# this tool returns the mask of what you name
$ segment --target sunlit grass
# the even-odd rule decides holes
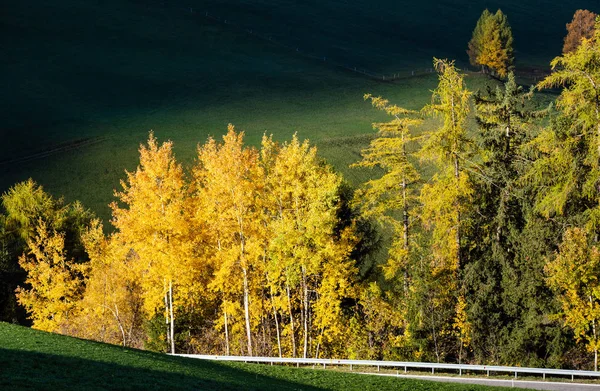
[[[255,364],[212,362],[171,356],[76,339],[38,331],[5,323],[0,323],[0,388],[14,390],[44,389],[81,390],[155,390],[160,389],[185,390],[358,390],[362,391],[390,389],[423,391],[428,390],[493,390],[502,388],[468,385],[438,383],[418,380],[362,375],[328,371]]]

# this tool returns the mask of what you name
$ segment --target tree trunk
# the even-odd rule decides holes
[[[249,356],[253,356],[252,346],[251,333],[250,325],[249,306],[249,291],[248,282],[247,269],[243,267],[243,273],[244,295],[244,310],[245,314],[246,332],[247,336],[248,354]]]
[[[592,323],[593,342],[594,344],[594,371],[598,371],[598,359],[597,344],[598,340],[596,326],[596,322],[593,318]],[[593,314],[594,310],[594,305],[593,298],[590,294],[589,298],[590,306],[590,310]]]
[[[174,321],[173,300],[173,295],[172,280],[170,280],[169,285],[170,308],[170,319],[171,323],[170,328],[171,352],[173,354],[175,354],[174,330]]]
[[[286,280],[286,288],[288,304],[290,317],[291,332],[292,346],[293,352],[292,357],[294,357],[295,358],[297,354],[297,350],[295,336],[295,331],[293,313],[291,302],[290,294],[290,290],[288,282]]]
[[[271,286],[269,282],[269,288],[271,297],[271,301],[276,328],[277,341],[279,357],[281,358],[282,356],[282,352],[280,334],[278,318],[277,312],[273,296],[273,291]],[[268,278],[267,276],[267,280],[268,282]]]
[[[167,351],[168,351],[170,344],[170,332],[169,328],[170,324],[169,316],[168,293],[169,292],[165,291],[164,299],[165,303],[165,313],[166,331]]]
[[[309,307],[308,302],[308,290],[306,278],[306,270],[304,266],[302,268],[302,278],[303,300],[303,311],[304,317],[303,315],[304,331],[304,339],[303,358],[307,358],[308,346],[308,311]]]
[[[461,239],[460,232],[460,223],[461,223],[460,204],[458,198],[455,203],[456,212],[457,216],[455,240],[457,248],[457,263],[456,268],[457,272],[460,268],[461,264],[460,237]],[[455,154],[454,159],[456,185],[458,188],[459,184],[460,173],[459,170],[459,163],[457,154]]]
[[[226,348],[226,355],[229,356],[230,354],[229,334],[228,331],[228,322],[227,313],[228,312],[224,311],[224,322],[225,330]]]

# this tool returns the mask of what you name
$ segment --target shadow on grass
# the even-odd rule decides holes
[[[196,390],[322,390],[324,389],[284,379],[275,378],[237,368],[232,365],[160,355],[132,350],[125,350],[115,357],[113,363],[68,356],[0,348],[0,389],[22,390],[27,389],[68,389],[95,390],[104,389],[137,390],[177,389]],[[119,359],[127,362],[118,363]],[[112,357],[106,357],[107,362]]]

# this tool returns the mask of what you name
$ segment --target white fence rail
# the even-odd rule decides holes
[[[349,366],[351,371],[355,366],[372,367],[377,368],[378,372],[382,368],[396,369],[398,372],[402,369],[405,373],[410,369],[430,369],[432,374],[435,374],[435,370],[456,371],[461,377],[464,372],[483,372],[488,376],[492,373],[501,373],[514,374],[514,378],[517,379],[519,374],[528,374],[541,375],[545,379],[547,375],[571,377],[573,381],[575,377],[582,378],[600,378],[600,372],[590,371],[558,369],[481,365],[438,363],[389,361],[330,359],[262,357],[205,355],[191,354],[174,354],[177,356],[207,360],[248,362],[249,363],[286,364],[322,366],[326,368],[327,365],[343,366]]]

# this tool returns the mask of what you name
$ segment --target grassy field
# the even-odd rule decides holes
[[[383,118],[361,99],[365,92],[381,95],[408,108],[418,108],[427,102],[437,82],[434,74],[389,82],[376,81],[309,58],[240,30],[239,26],[254,27],[291,47],[298,46],[307,52],[326,55],[337,61],[362,66],[377,72],[390,72],[430,66],[432,56],[457,58],[464,66],[466,60],[464,50],[478,15],[484,7],[503,7],[515,29],[517,56],[522,66],[546,64],[560,49],[564,26],[576,8],[593,8],[592,0],[578,0],[567,5],[548,0],[523,5],[517,0],[500,2],[440,1],[431,7],[427,3],[389,0],[348,2],[340,0],[293,2],[289,0],[245,1],[241,0],[135,1],[24,0],[0,5],[1,50],[0,82],[4,89],[0,99],[0,194],[17,182],[31,177],[56,196],[64,195],[68,201],[78,199],[107,220],[109,203],[124,171],[136,168],[138,147],[152,128],[160,140],[173,139],[178,159],[187,163],[193,162],[197,143],[224,133],[228,122],[247,132],[247,141],[255,145],[265,131],[280,140],[289,139],[294,132],[315,142],[323,155],[355,185],[369,176],[370,172],[346,168],[368,142],[372,122]],[[488,82],[474,73],[467,81],[473,90]],[[204,11],[230,19],[229,24],[204,18]]]
[[[5,323],[0,324],[0,389],[23,390],[35,389],[40,390],[99,390],[114,389],[125,390],[152,389],[195,390],[358,390],[362,391],[392,389],[397,390],[448,390],[497,390],[506,389],[471,385],[447,384],[424,381],[352,374],[337,372],[252,364],[212,362],[176,357],[130,349],[46,333]]]

